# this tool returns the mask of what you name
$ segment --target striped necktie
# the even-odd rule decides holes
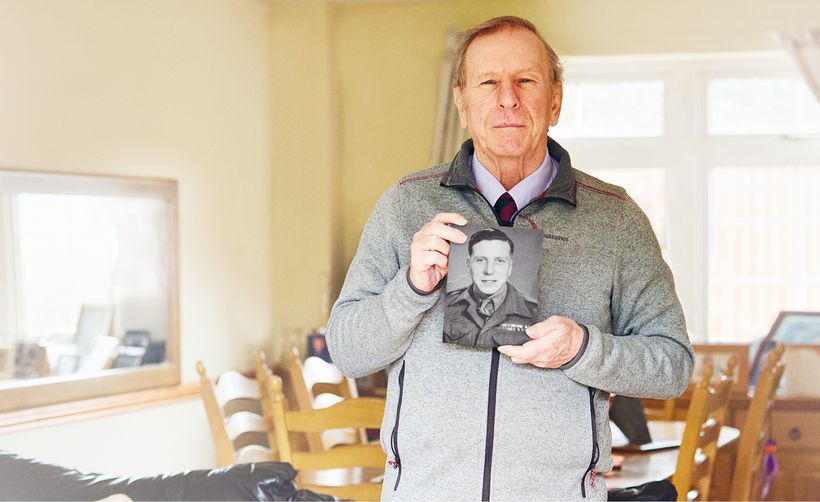
[[[517,210],[517,207],[515,202],[511,195],[507,191],[501,195],[494,205],[494,210],[500,221],[503,226],[512,226],[512,220],[513,216]]]

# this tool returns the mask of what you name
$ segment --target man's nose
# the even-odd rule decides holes
[[[483,271],[484,275],[492,275],[494,274],[493,265],[489,262],[485,264],[484,269]]]
[[[519,105],[519,101],[518,90],[514,84],[514,82],[501,82],[499,89],[498,104],[501,109],[516,109]]]

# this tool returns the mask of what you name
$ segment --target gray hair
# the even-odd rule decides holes
[[[452,87],[464,87],[466,75],[465,58],[467,50],[474,40],[481,36],[492,34],[504,30],[523,29],[535,34],[542,43],[547,53],[548,61],[551,71],[553,83],[561,82],[563,78],[563,68],[557,54],[539,33],[533,23],[523,18],[514,16],[504,16],[491,19],[473,27],[463,33],[460,43],[455,52],[455,63],[451,81]]]

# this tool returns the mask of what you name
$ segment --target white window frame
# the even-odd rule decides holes
[[[708,81],[715,78],[748,77],[800,77],[798,70],[782,52],[759,52],[738,54],[568,57],[565,61],[565,79],[571,81],[663,80],[665,84],[665,124],[663,136],[650,138],[554,138],[570,152],[575,168],[636,168],[661,167],[666,169],[667,206],[666,210],[669,233],[669,263],[675,276],[677,290],[683,304],[691,337],[696,342],[721,339],[719,334],[708,334],[708,182],[710,170],[720,166],[773,166],[782,165],[807,166],[820,164],[820,137],[783,135],[711,136],[707,133],[706,94]]]

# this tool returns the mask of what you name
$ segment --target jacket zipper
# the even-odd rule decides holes
[[[390,439],[390,446],[393,457],[393,460],[387,462],[395,469],[398,469],[396,481],[393,490],[396,491],[400,481],[402,470],[398,445],[398,435],[401,407],[402,407],[405,367],[406,361],[402,361],[402,366],[399,375],[399,394],[394,425]]]
[[[590,475],[590,487],[594,489],[596,474],[595,467],[599,458],[599,448],[597,438],[597,432],[596,419],[594,405],[594,401],[595,389],[588,387],[590,409],[592,440],[592,453],[590,463],[581,480],[581,493],[583,498],[586,498],[586,489],[585,484],[587,476]]]
[[[491,365],[488,404],[488,413],[485,450],[485,458],[482,494],[482,501],[489,501],[489,495],[491,484],[491,472],[493,445],[495,409],[496,401],[496,393],[498,366],[500,353],[494,347]],[[585,484],[587,476],[590,476],[590,486],[594,489],[596,474],[595,468],[600,455],[597,437],[597,429],[594,402],[595,389],[588,387],[592,437],[592,452],[589,465],[581,480],[581,496],[586,499],[586,489]],[[473,191],[489,206],[499,225],[503,226],[495,212],[494,207],[478,191]],[[527,207],[542,199],[536,198],[517,211],[508,226],[512,227],[517,216]]]
[[[490,501],[491,478],[494,436],[495,413],[497,392],[497,381],[500,358],[500,353],[497,348],[493,348],[492,351],[488,395],[488,401],[485,443],[485,449],[484,468],[482,486],[482,501]]]

